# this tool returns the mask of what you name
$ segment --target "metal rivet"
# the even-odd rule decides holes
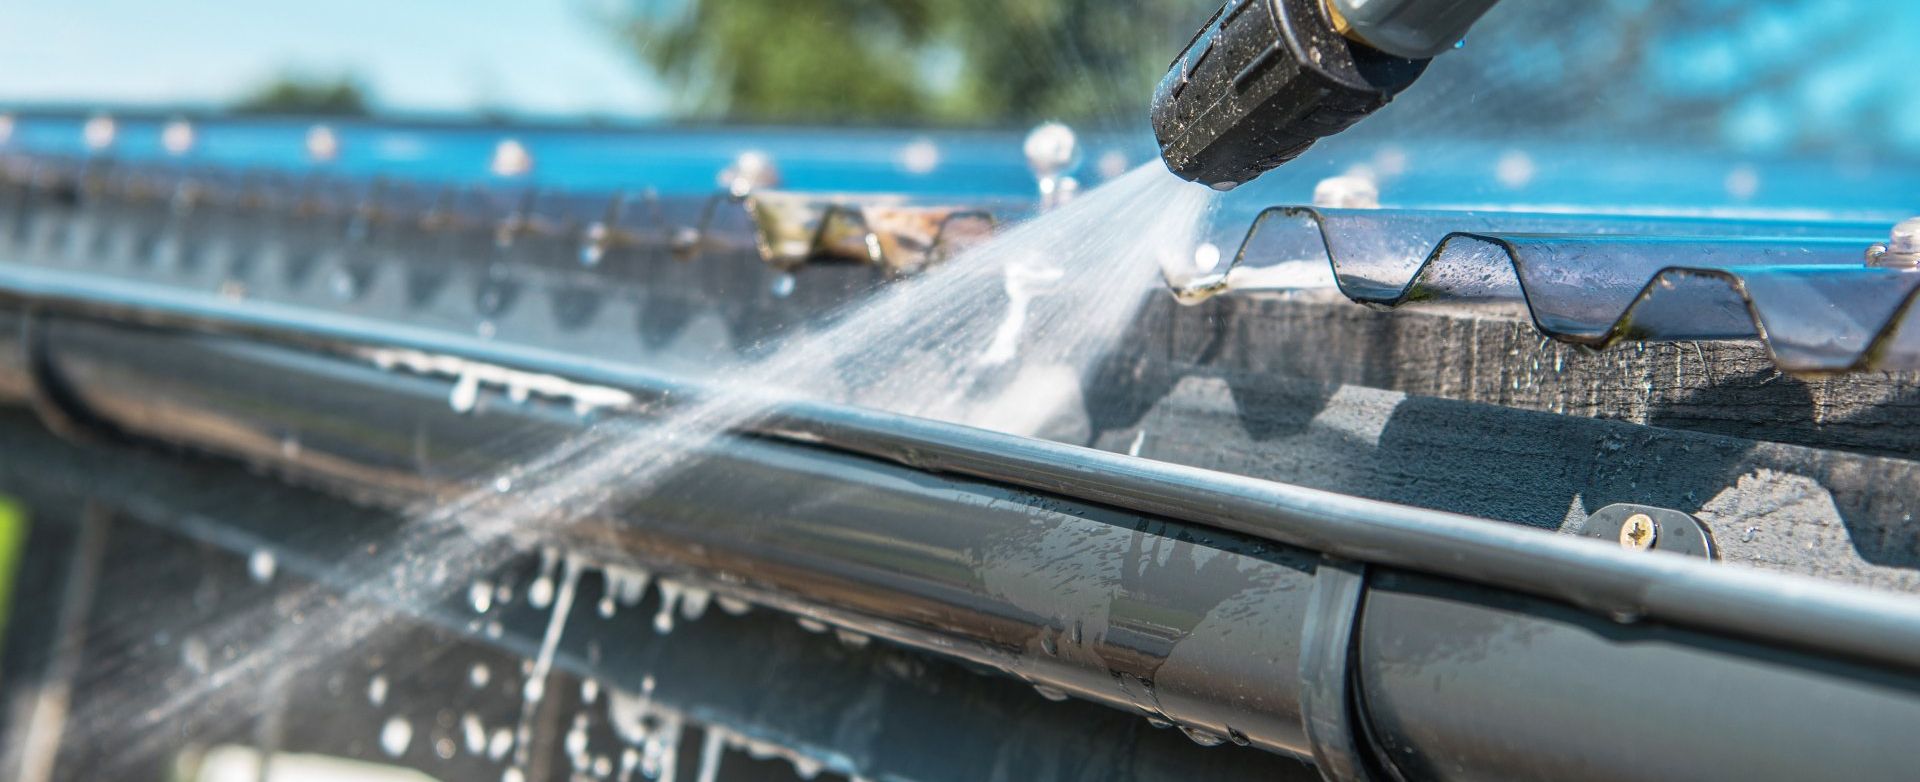
[[[1626,519],[1621,528],[1619,536],[1620,545],[1627,550],[1643,551],[1652,547],[1657,535],[1657,528],[1652,518],[1644,513],[1635,513]]]

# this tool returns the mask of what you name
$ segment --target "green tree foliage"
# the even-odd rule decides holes
[[[1176,52],[1217,3],[1213,0],[900,0],[644,0],[613,21],[644,64],[658,73],[679,102],[675,109],[684,116],[754,122],[1004,124],[1051,118],[1100,123],[1137,122],[1153,85]]]
[[[294,75],[282,75],[262,85],[235,103],[233,110],[239,113],[310,116],[367,116],[370,112],[366,92],[355,79],[344,77],[329,79],[316,79]]]

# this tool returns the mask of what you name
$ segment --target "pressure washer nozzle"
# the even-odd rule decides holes
[[[1423,72],[1429,60],[1393,56],[1345,35],[1336,28],[1324,0],[1229,0],[1208,22],[1174,61],[1155,92],[1150,117],[1166,165],[1178,176],[1223,190],[1238,186],[1300,155],[1318,139],[1339,132],[1381,107]]]

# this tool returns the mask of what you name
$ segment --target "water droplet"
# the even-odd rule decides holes
[[[867,647],[871,641],[870,636],[841,628],[834,628],[834,635],[842,644],[855,649],[861,649]]]
[[[1157,729],[1164,729],[1173,726],[1170,721],[1157,717],[1150,716],[1145,718],[1150,726]]]
[[[577,714],[564,740],[564,749],[573,761],[576,770],[582,770],[589,764],[586,758],[588,746],[588,729],[587,719],[584,713]]]
[[[596,702],[598,697],[600,687],[596,679],[590,678],[584,678],[581,683],[581,699],[583,703],[590,705]]]
[[[513,486],[513,482],[511,478],[507,476],[498,476],[493,482],[493,488],[496,493],[504,494],[510,492]]]
[[[1218,264],[1221,258],[1221,251],[1218,246],[1210,242],[1203,242],[1195,249],[1193,259],[1195,270],[1202,273],[1211,272]]]
[[[385,675],[377,674],[370,679],[367,691],[367,695],[370,703],[375,706],[384,706],[389,690],[389,683]]]
[[[701,235],[697,228],[689,226],[679,226],[675,230],[670,243],[675,252],[687,253],[697,248],[701,240]]]
[[[473,582],[469,589],[469,600],[474,612],[483,614],[491,609],[493,598],[493,585],[489,582],[482,580]]]
[[[1200,728],[1182,726],[1181,730],[1187,737],[1200,746],[1209,747],[1217,746],[1225,742],[1222,737]]]
[[[449,406],[454,412],[464,414],[472,412],[477,405],[479,390],[478,377],[470,373],[462,373],[452,387],[449,393]]]
[[[737,616],[746,615],[751,609],[751,605],[747,601],[724,595],[715,597],[716,604],[727,614]]]
[[[794,274],[789,272],[777,275],[770,284],[770,293],[777,298],[786,298],[794,292],[797,282]]]
[[[484,724],[476,713],[469,712],[463,715],[461,723],[465,746],[468,753],[476,755],[482,754],[487,749],[487,736]]]
[[[1035,684],[1034,688],[1036,692],[1049,701],[1060,702],[1068,699],[1068,695],[1062,690],[1053,686],[1041,684]]]
[[[662,578],[658,583],[660,604],[653,620],[653,627],[658,634],[666,634],[672,631],[674,624],[674,614],[681,591],[679,584]]]
[[[487,756],[493,760],[501,760],[511,751],[514,741],[512,732],[505,727],[495,728],[487,744]]]
[[[481,689],[485,687],[489,684],[491,676],[490,668],[484,663],[475,663],[471,668],[469,672],[469,682],[472,687],[476,689]]]
[[[206,642],[197,637],[189,637],[181,644],[181,651],[182,663],[193,673],[203,675],[209,671],[211,660],[211,651]]]
[[[609,232],[609,228],[604,222],[596,221],[589,225],[584,239],[581,246],[578,258],[580,264],[587,267],[593,267],[598,266],[604,257]]]
[[[544,609],[550,606],[554,597],[555,586],[551,576],[543,574],[532,583],[528,591],[528,601],[535,608]]]
[[[680,613],[682,617],[690,621],[697,620],[704,616],[713,594],[708,590],[689,586],[684,588],[680,601]]]
[[[278,564],[275,557],[268,549],[260,548],[253,551],[250,555],[248,561],[248,571],[251,578],[255,583],[265,584],[273,579]]]
[[[413,735],[413,727],[404,717],[394,716],[388,719],[382,728],[380,735],[380,743],[382,748],[389,756],[398,757],[404,754],[409,746]]]
[[[637,605],[644,596],[646,588],[651,581],[651,576],[647,571],[635,569],[622,569],[617,571],[620,575],[617,597],[619,604],[626,606]]]
[[[510,767],[504,771],[501,778],[501,782],[525,782],[525,776],[523,771],[516,767]]]
[[[345,269],[335,271],[330,275],[329,284],[329,289],[336,298],[343,300],[351,300],[357,295],[359,287],[354,276]]]
[[[798,617],[796,620],[799,626],[809,632],[816,633],[826,633],[829,628],[825,623],[818,620],[807,617]]]

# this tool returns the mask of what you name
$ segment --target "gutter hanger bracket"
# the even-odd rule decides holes
[[[1681,511],[1631,503],[1615,503],[1601,508],[1589,516],[1580,532],[1582,536],[1614,542],[1628,551],[1661,551],[1709,559],[1718,559],[1711,530],[1695,516]]]
[[[1301,686],[1300,705],[1301,717],[1316,768],[1326,782],[1379,782],[1399,775],[1375,773],[1367,756],[1363,719],[1357,706],[1351,661],[1366,590],[1366,565],[1333,557],[1322,557],[1315,576],[1302,636],[1300,667]]]

